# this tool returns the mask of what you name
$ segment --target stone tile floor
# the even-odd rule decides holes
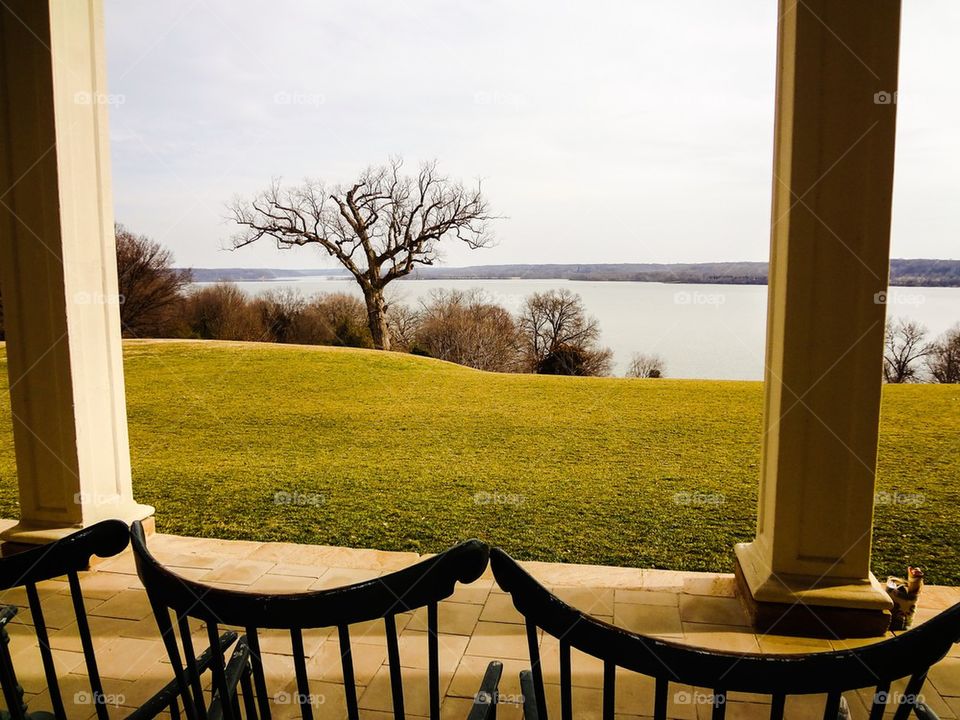
[[[767,653],[805,652],[843,648],[870,641],[821,640],[756,634],[749,626],[735,593],[732,575],[529,562],[530,571],[572,605],[628,629],[708,647]],[[189,538],[157,534],[147,541],[159,559],[183,576],[227,588],[271,592],[289,592],[332,587],[375,577],[418,561],[416,554],[302,545]],[[123,717],[172,678],[160,637],[128,551],[100,563],[81,578],[100,668],[112,716]],[[444,718],[465,718],[489,660],[504,661],[499,718],[520,718],[518,672],[529,664],[521,618],[488,572],[475,584],[460,587],[440,608],[440,652]],[[92,717],[80,648],[66,581],[52,580],[41,585],[45,615],[70,718]],[[383,632],[373,626],[354,634],[353,649],[361,717],[378,720],[392,717]],[[334,632],[323,630],[305,632],[305,647],[317,718],[344,718],[339,644]],[[0,592],[0,603],[22,607],[10,631],[14,661],[32,709],[50,709],[24,591]],[[426,716],[426,615],[416,613],[398,618],[408,718]],[[298,708],[290,700],[295,690],[289,635],[279,632],[264,635],[261,646],[276,718],[299,717]],[[931,672],[924,699],[943,718],[960,718],[960,644]],[[575,717],[599,718],[603,667],[594,658],[573,654]],[[618,670],[616,711],[622,720],[647,716],[653,707],[653,680]],[[690,720],[711,715],[705,692],[671,686],[670,716]],[[919,622],[960,600],[960,588],[925,587],[918,618]],[[549,637],[540,640],[550,703],[559,703],[557,641]],[[727,718],[767,718],[769,710],[761,696],[731,697]],[[822,717],[821,698],[790,698],[787,718]],[[847,695],[854,718],[866,718],[870,691]]]

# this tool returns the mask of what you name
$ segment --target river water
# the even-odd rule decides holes
[[[656,353],[664,358],[668,377],[716,379],[763,379],[767,286],[755,286],[508,279],[491,280],[400,280],[388,287],[390,301],[416,305],[436,289],[481,289],[494,301],[516,313],[528,294],[564,287],[580,295],[588,312],[600,322],[603,343],[614,351],[615,374],[623,374],[633,352]],[[960,288],[891,288],[887,298],[888,316],[916,319],[928,328],[931,340],[960,321]],[[308,296],[321,292],[343,291],[361,295],[354,281],[335,277],[309,277],[265,282],[237,282],[238,287],[252,295],[271,289],[291,287]]]

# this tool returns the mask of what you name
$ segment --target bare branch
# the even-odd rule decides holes
[[[934,348],[926,340],[927,329],[917,322],[900,318],[889,322],[885,331],[884,378],[889,383],[921,382],[919,361],[930,354]]]
[[[308,180],[296,187],[284,187],[275,178],[268,188],[249,200],[236,199],[229,207],[232,220],[242,228],[232,239],[232,248],[238,249],[270,237],[280,249],[316,244],[350,271],[362,288],[367,302],[374,342],[378,347],[389,346],[389,338],[382,344],[377,337],[388,332],[386,322],[379,316],[386,310],[382,291],[387,284],[410,273],[419,265],[433,265],[438,259],[440,242],[455,238],[474,250],[492,245],[491,222],[497,218],[491,212],[480,184],[470,188],[439,175],[435,163],[424,163],[415,177],[402,174],[402,159],[393,156],[386,165],[365,169],[355,183],[328,188],[321,182]],[[374,322],[380,326],[379,332],[373,329]]]

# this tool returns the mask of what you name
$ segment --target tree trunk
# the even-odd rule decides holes
[[[391,350],[390,334],[386,320],[386,306],[382,289],[376,289],[365,292],[365,299],[368,315],[368,323],[374,347],[381,350]]]

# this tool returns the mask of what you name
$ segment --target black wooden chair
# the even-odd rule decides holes
[[[51,647],[41,598],[36,584],[66,575],[91,692],[85,696],[94,706],[98,720],[108,720],[108,711],[88,621],[78,572],[89,567],[90,558],[95,555],[104,558],[115,556],[125,549],[129,541],[129,530],[125,523],[115,520],[107,520],[76,532],[62,539],[0,559],[0,592],[21,587],[25,590],[51,704],[51,712],[28,709],[24,703],[24,692],[17,679],[7,628],[19,610],[15,605],[0,605],[0,685],[7,710],[0,712],[0,717],[16,720],[62,720],[90,712],[89,706],[75,708],[70,698],[65,702],[61,692],[56,663]],[[170,683],[129,716],[129,720],[144,720],[155,717],[168,709],[175,714],[179,693],[172,677]],[[201,672],[209,666],[211,654],[207,650],[197,661]],[[227,647],[236,639],[236,633],[226,633],[218,641],[220,646]]]
[[[570,720],[576,715],[572,705],[571,648],[603,661],[602,713],[605,720],[614,719],[616,669],[620,667],[655,679],[653,707],[629,709],[630,713],[666,718],[670,683],[709,689],[714,720],[725,718],[728,693],[753,693],[771,696],[770,719],[783,718],[786,698],[792,695],[827,695],[823,716],[826,720],[846,717],[848,709],[842,692],[875,687],[870,720],[879,720],[886,710],[892,681],[909,678],[894,712],[895,720],[906,720],[912,711],[923,720],[937,718],[919,699],[929,668],[947,654],[953,643],[960,641],[960,603],[903,635],[857,649],[792,655],[764,655],[708,650],[642,636],[598,620],[564,603],[540,584],[501,549],[491,550],[491,563],[496,580],[525,619],[532,669],[521,673],[525,720],[547,720],[547,705],[538,641],[538,628],[559,641],[560,718]]]
[[[382,620],[384,628],[394,717],[402,720],[405,716],[400,650],[395,616],[426,607],[427,629],[429,717],[439,720],[441,699],[439,656],[438,602],[452,595],[457,582],[469,583],[479,578],[488,564],[488,546],[472,539],[415,565],[372,580],[338,588],[292,594],[259,594],[216,588],[178,576],[163,566],[151,555],[139,523],[133,524],[132,541],[139,575],[147,591],[179,685],[188,720],[254,718],[271,718],[270,698],[260,652],[260,630],[289,630],[300,714],[307,720],[314,718],[304,647],[303,630],[335,627],[338,633],[347,718],[358,720],[359,711],[351,644],[350,625]],[[199,619],[206,625],[210,639],[216,637],[219,625],[242,628],[243,634],[227,663],[222,652],[212,659],[213,683],[210,704],[206,703],[195,669],[187,618]],[[502,670],[501,662],[490,663],[469,715],[469,720],[493,720],[496,715],[497,688]],[[182,654],[175,639],[174,623],[178,626]]]

